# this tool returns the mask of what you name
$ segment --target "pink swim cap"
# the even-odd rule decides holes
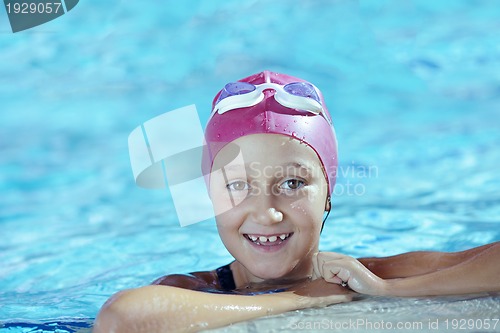
[[[301,79],[287,75],[265,71],[237,81],[249,84],[230,83],[214,97],[213,106],[213,111],[206,127],[205,134],[206,145],[203,152],[202,171],[205,176],[210,174],[214,159],[218,152],[227,144],[242,136],[265,133],[289,136],[307,144],[315,151],[322,164],[328,184],[330,195],[333,191],[336,179],[337,162],[337,143],[335,133],[330,116],[321,93],[316,87]],[[245,97],[251,94],[257,97],[252,101]]]

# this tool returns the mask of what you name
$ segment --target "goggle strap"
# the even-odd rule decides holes
[[[286,93],[287,94],[275,94],[274,97],[278,103],[284,106],[294,109],[298,109],[306,111],[313,113],[317,115],[321,113],[323,109],[322,105],[315,100],[314,99],[290,94]]]
[[[230,96],[224,98],[217,103],[212,111],[211,118],[216,112],[221,114],[234,109],[253,106],[259,103],[264,99],[264,95],[263,91],[266,89],[271,89],[275,90],[274,98],[280,104],[288,108],[310,112],[316,115],[321,114],[323,110],[323,106],[316,100],[314,98],[294,95],[284,90],[282,86],[272,83],[266,83],[255,86],[256,89],[248,93]],[[317,93],[317,88],[313,86]]]
[[[264,94],[257,91],[256,97],[252,101],[244,100],[240,100],[240,95],[230,96],[220,101],[216,106],[213,111],[213,113],[217,112],[221,114],[234,109],[253,106],[261,102],[264,98]],[[247,93],[246,96],[251,97]],[[253,92],[249,94],[253,94]]]

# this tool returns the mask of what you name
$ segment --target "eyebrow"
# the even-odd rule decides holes
[[[293,162],[289,162],[281,165],[281,166],[285,166],[287,167],[291,166],[293,167],[305,169],[311,171],[312,169],[307,163],[303,163],[294,161]]]
[[[245,165],[239,164],[235,164],[231,165],[225,165],[221,167],[217,168],[226,171],[231,171],[237,169],[247,168],[248,166],[246,163]]]

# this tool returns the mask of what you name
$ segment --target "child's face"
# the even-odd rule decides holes
[[[210,185],[210,193],[217,216],[216,218],[219,234],[228,251],[243,265],[249,278],[254,282],[262,280],[283,278],[287,279],[302,278],[312,273],[311,255],[318,251],[319,238],[328,189],[320,161],[311,147],[287,136],[272,134],[256,134],[239,138],[232,142],[241,148],[241,158],[229,163],[233,159],[231,148],[225,147],[219,152],[214,161]]]

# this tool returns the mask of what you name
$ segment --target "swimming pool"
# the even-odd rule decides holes
[[[333,201],[333,209],[322,235],[321,248],[357,256],[380,256],[420,249],[454,251],[500,240],[500,181],[497,175],[500,138],[500,10],[495,1],[311,1],[292,6],[289,1],[225,1],[222,5],[199,1],[137,3],[90,1],[80,2],[70,13],[43,26],[12,35],[3,16],[0,22],[0,94],[2,109],[0,131],[0,230],[3,237],[0,246],[0,332],[87,332],[101,304],[117,290],[144,285],[166,273],[213,269],[231,261],[210,221],[180,229],[169,192],[141,190],[134,185],[128,159],[127,138],[130,131],[145,121],[168,110],[195,103],[204,123],[212,96],[224,82],[266,69],[284,72],[311,80],[322,89],[336,126],[342,170]],[[334,323],[364,320],[384,332],[381,322],[423,323],[412,329],[429,332],[437,319],[442,330],[447,319],[491,319],[500,315],[498,294],[427,298],[361,298],[352,303],[286,314],[231,326],[220,331],[346,330]],[[348,327],[350,331],[367,331],[366,326]]]

